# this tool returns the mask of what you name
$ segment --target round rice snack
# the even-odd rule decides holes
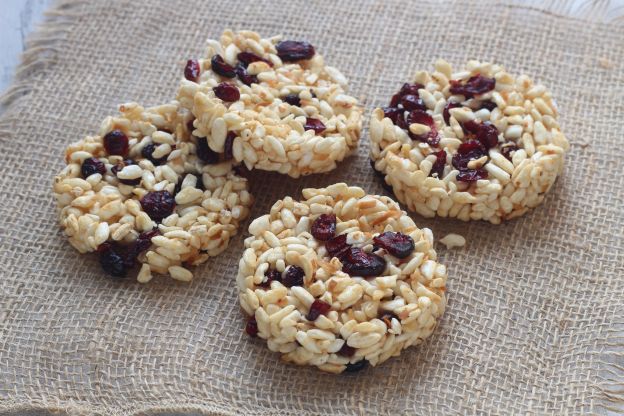
[[[558,111],[554,100],[543,85],[535,84],[525,75],[515,78],[498,65],[469,60],[465,70],[454,73],[447,61],[437,60],[434,73],[417,72],[413,84],[405,84],[397,94],[392,97],[389,107],[375,109],[370,120],[371,154],[375,169],[391,187],[398,200],[406,204],[409,209],[427,217],[454,217],[464,220],[487,220],[495,224],[521,215],[540,204],[563,168],[565,153],[570,147],[557,122]]]
[[[220,253],[227,247],[230,237],[236,234],[239,223],[247,217],[253,200],[247,189],[247,181],[232,172],[232,161],[207,164],[198,157],[199,148],[191,138],[186,125],[191,116],[187,111],[181,110],[177,101],[168,104],[146,109],[135,103],[120,105],[120,116],[106,118],[101,126],[99,135],[87,137],[69,146],[65,153],[66,166],[55,178],[53,188],[60,209],[59,220],[71,244],[81,253],[98,251],[103,269],[114,277],[124,277],[137,262],[142,264],[137,279],[141,282],[150,281],[153,273],[168,274],[176,280],[189,281],[193,275],[185,266],[199,264]]]
[[[245,250],[239,264],[237,279],[241,306],[249,316],[246,329],[247,334],[265,339],[270,350],[281,353],[284,360],[300,365],[313,365],[324,371],[335,373],[360,370],[370,364],[376,366],[410,346],[419,344],[432,333],[445,307],[446,267],[438,263],[433,246],[433,235],[429,229],[419,229],[394,200],[385,196],[367,195],[363,189],[340,183],[321,189],[304,189],[301,203],[288,197],[275,203],[268,214],[255,219],[249,226],[250,237],[245,240]]]
[[[234,32],[226,30],[219,41],[209,39],[206,58],[187,62],[184,79],[178,93],[178,100],[195,115],[193,135],[207,138],[212,151],[233,156],[235,162],[243,162],[248,168],[279,172],[293,177],[330,171],[357,147],[362,125],[362,110],[358,105],[357,99],[346,94],[347,80],[336,68],[325,65],[323,58],[308,42],[283,41],[278,37],[263,39],[255,32],[246,31]]]

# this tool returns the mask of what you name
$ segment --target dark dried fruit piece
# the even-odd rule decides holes
[[[415,95],[409,94],[401,97],[401,103],[404,109],[410,111],[417,110],[421,110],[425,111],[426,107],[422,99]]]
[[[82,162],[81,169],[81,173],[84,179],[91,175],[98,173],[103,175],[107,171],[104,163],[98,159],[92,157],[86,159]]]
[[[224,144],[224,153],[223,153],[225,161],[230,160],[233,158],[233,143],[235,138],[237,137],[235,132],[231,131],[227,134]]]
[[[485,179],[489,176],[485,169],[467,169],[460,171],[456,178],[458,181],[467,182],[471,182],[476,181],[481,179]]]
[[[221,76],[228,78],[234,78],[236,75],[234,68],[230,65],[226,63],[224,59],[220,55],[216,54],[211,59],[211,69],[216,73]]]
[[[404,233],[387,231],[373,238],[375,245],[384,249],[389,253],[394,256],[401,259],[405,258],[413,252],[415,246],[412,238]]]
[[[444,108],[443,113],[443,118],[446,124],[450,126],[450,109],[457,108],[461,107],[461,104],[452,102],[448,102]]]
[[[404,83],[401,88],[398,94],[402,97],[406,95],[415,95],[415,96],[419,97],[419,89],[423,89],[424,85],[417,83],[414,84]]]
[[[129,147],[128,142],[128,138],[121,130],[115,129],[106,134],[103,138],[103,143],[104,147],[109,155],[113,155],[126,156],[128,152]]]
[[[385,259],[373,253],[366,253],[361,248],[351,247],[342,255],[341,259],[342,265],[343,263],[342,271],[352,276],[373,277],[381,275],[385,269],[386,265]]]
[[[496,127],[492,124],[488,122],[478,122],[474,120],[468,120],[461,125],[464,131],[475,136],[483,146],[487,149],[494,147],[498,144],[498,135],[499,133]]]
[[[483,94],[494,89],[496,80],[493,78],[487,78],[480,74],[479,74],[470,78],[464,83],[458,80],[450,80],[451,85],[450,90],[451,94],[456,94],[463,95],[467,98],[471,98],[477,95]]]
[[[240,92],[237,87],[227,82],[223,82],[212,88],[216,96],[220,99],[227,102],[232,102],[240,100]]]
[[[246,68],[242,63],[238,63],[235,68],[234,70],[241,82],[248,86],[249,86],[253,83],[258,83],[258,79],[257,79],[256,75],[249,74]]]
[[[452,159],[452,165],[457,169],[461,171],[462,170],[468,169],[467,165],[470,160],[477,159],[487,154],[486,150],[480,142],[476,140],[469,140],[459,145],[457,152]]]
[[[186,64],[184,71],[184,75],[186,79],[190,81],[197,82],[198,78],[199,78],[201,69],[200,70],[200,65],[198,61],[194,59],[189,59]]]
[[[265,272],[264,276],[267,278],[258,286],[265,288],[269,288],[271,284],[272,281],[276,281],[281,282],[282,280],[282,273],[275,269],[269,269]]]
[[[170,215],[174,210],[176,205],[174,197],[167,191],[157,191],[149,192],[141,198],[140,202],[143,209],[151,219],[158,222]]]
[[[291,93],[293,94],[289,94],[283,97],[283,101],[287,102],[288,104],[296,106],[300,106],[301,102],[299,95],[295,93]]]
[[[124,259],[124,263],[126,268],[130,268],[134,266],[137,258],[142,252],[150,248],[151,244],[151,239],[155,236],[160,234],[158,228],[141,233],[134,242],[127,246],[118,249]]]
[[[251,63],[260,61],[263,62],[267,63],[269,66],[273,67],[273,63],[267,59],[261,57],[253,53],[249,52],[241,52],[237,55],[237,59],[246,67]]]
[[[383,107],[384,117],[386,117],[392,120],[393,124],[397,124],[397,122],[398,118],[403,116],[403,111],[405,110],[394,107]]]
[[[334,237],[336,230],[336,216],[333,214],[321,214],[313,223],[311,227],[311,233],[317,240],[324,241],[330,240]]]
[[[320,315],[325,315],[331,309],[331,305],[319,299],[315,299],[313,303],[311,304],[310,309],[306,317],[307,320],[312,322],[316,320]]]
[[[252,337],[256,337],[258,333],[258,327],[257,322],[255,318],[255,316],[250,316],[248,319],[246,324],[245,331],[248,335]]]
[[[428,133],[421,135],[414,135],[408,128],[408,134],[411,139],[429,143],[431,145],[436,147],[439,142],[440,138],[439,138],[436,126],[432,116],[425,111],[421,110],[414,110],[409,113],[406,120],[408,125],[415,123],[422,124],[427,126],[431,129]]]
[[[497,108],[497,104],[494,102],[490,100],[484,100],[479,103],[479,109],[483,109],[484,108],[489,110],[490,112]]]
[[[440,150],[440,151],[432,153],[436,157],[436,161],[434,163],[430,172],[429,176],[434,176],[432,175],[437,174],[437,178],[441,179],[443,177],[444,167],[445,169],[447,155],[444,150]]]
[[[118,163],[111,168],[111,173],[117,177],[117,173],[122,170],[126,166],[133,165],[137,164],[133,160],[127,159]],[[134,179],[123,179],[117,178],[120,182],[127,185],[136,186],[141,182],[141,177]]]
[[[350,357],[354,355],[356,350],[354,348],[347,345],[346,340],[345,342],[341,348],[337,353],[338,355],[346,357]]]
[[[364,359],[355,363],[350,363],[346,365],[345,373],[346,372],[357,372],[367,367],[368,365],[368,361]]]
[[[333,238],[325,243],[325,247],[330,257],[334,257],[341,258],[351,246],[347,242],[347,234],[343,234]]]
[[[215,164],[219,162],[219,154],[211,149],[209,148],[206,137],[196,137],[196,153],[199,159],[203,160],[207,164]]]
[[[127,268],[125,264],[124,257],[118,253],[112,245],[108,243],[103,243],[98,250],[100,253],[99,259],[102,269],[110,275],[114,277],[125,277]]]
[[[277,54],[283,62],[293,62],[306,59],[311,59],[315,53],[315,49],[310,43],[303,41],[297,41],[287,40],[278,43],[276,46]]]
[[[150,143],[143,147],[143,148],[141,152],[142,156],[150,161],[153,165],[157,166],[162,164],[166,162],[167,160],[167,156],[164,156],[160,158],[155,158],[153,157],[153,153],[156,148],[156,144]]]
[[[302,267],[290,265],[285,271],[282,278],[282,284],[287,287],[302,286],[304,282],[305,273]]]
[[[321,120],[313,118],[306,118],[306,122],[304,128],[304,130],[314,130],[317,135],[322,133],[322,132],[326,130],[326,126],[323,124]]]
[[[507,158],[510,162],[512,159],[512,153],[519,149],[517,145],[514,143],[510,142],[502,145],[501,150],[501,152],[505,158]]]

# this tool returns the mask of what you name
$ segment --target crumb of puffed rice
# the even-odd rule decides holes
[[[465,238],[462,236],[458,234],[452,233],[450,233],[445,236],[438,241],[443,244],[448,248],[446,249],[451,249],[457,247],[461,247],[465,246],[466,242]]]

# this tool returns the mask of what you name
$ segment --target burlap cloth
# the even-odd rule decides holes
[[[49,409],[71,414],[150,414],[166,411],[193,411],[205,414],[562,414],[623,412],[624,278],[624,140],[624,27],[591,23],[515,6],[469,2],[447,4],[386,1],[351,2],[293,1],[212,2],[187,0],[74,2],[58,4],[45,26],[33,36],[0,126],[0,412]],[[117,104],[133,100],[152,106],[173,98],[185,59],[203,52],[206,37],[216,37],[227,27],[308,40],[352,81],[350,91],[361,99],[367,111],[386,102],[401,83],[442,56],[457,66],[469,58],[497,61],[514,73],[524,72],[549,86],[559,102],[562,127],[572,144],[565,172],[542,206],[523,217],[500,226],[414,217],[419,225],[431,227],[438,238],[453,230],[466,236],[466,248],[452,251],[437,247],[449,271],[449,306],[437,331],[424,345],[407,351],[379,367],[356,374],[337,376],[281,363],[262,342],[245,336],[234,280],[245,231],[235,238],[226,253],[200,267],[192,284],[180,284],[163,277],[143,286],[132,281],[112,282],[101,272],[95,256],[78,256],[59,231],[51,188],[52,177],[63,165],[62,154],[64,146],[96,130],[104,116],[115,112]],[[366,130],[358,153],[334,173],[297,180],[256,171],[251,188],[258,199],[251,216],[262,215],[277,198],[300,195],[301,188],[345,181],[376,193],[383,192],[367,163],[368,137]]]

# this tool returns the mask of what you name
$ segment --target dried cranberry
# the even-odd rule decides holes
[[[184,75],[186,79],[190,81],[197,82],[198,79],[200,75],[200,65],[198,61],[194,59],[189,59],[186,64],[184,71]]]
[[[227,102],[232,102],[236,101],[240,99],[240,92],[237,87],[233,85],[226,82],[222,82],[212,89],[216,96],[220,99]]]
[[[127,268],[133,267],[135,263],[138,256],[144,251],[150,248],[151,244],[151,239],[155,236],[160,234],[159,230],[156,227],[155,229],[141,233],[135,241],[131,244],[125,247],[124,248],[124,252],[122,256],[124,259],[124,263]]]
[[[124,258],[112,245],[108,244],[100,251],[99,261],[102,269],[110,275],[116,277],[125,277],[127,268],[125,263]]]
[[[409,111],[416,110],[426,110],[426,107],[422,99],[415,95],[409,94],[401,97],[401,103],[404,109]]]
[[[156,144],[150,143],[143,147],[143,148],[141,152],[142,156],[147,159],[151,161],[155,166],[161,165],[167,161],[167,156],[164,156],[160,158],[155,158],[153,157],[153,153],[156,148]]]
[[[467,169],[460,171],[456,178],[458,181],[467,182],[471,182],[476,181],[481,179],[485,179],[489,176],[485,169]]]
[[[459,145],[457,152],[452,159],[452,163],[455,168],[459,170],[463,170],[468,169],[467,165],[470,160],[478,159],[487,154],[485,149],[479,141],[475,140],[469,140]]]
[[[230,131],[227,135],[224,144],[224,159],[225,161],[230,160],[233,158],[233,143],[235,138],[237,137],[235,132]]]
[[[514,143],[509,142],[511,143],[505,143],[501,148],[501,152],[505,158],[506,158],[511,161],[512,159],[512,153],[518,150],[518,146]]]
[[[316,320],[320,315],[325,315],[331,309],[331,305],[319,299],[315,299],[311,305],[309,312],[306,316],[307,320],[312,322]]]
[[[426,142],[433,146],[437,146],[440,140],[435,123],[431,115],[429,115],[426,111],[420,110],[414,110],[409,113],[407,117],[407,124],[409,125],[415,123],[422,124],[427,126],[431,129],[428,133],[420,135],[416,135],[408,130],[408,134],[411,139]]]
[[[286,269],[282,278],[282,284],[287,287],[299,286],[303,286],[305,274],[304,270],[300,267],[291,265]]]
[[[252,337],[256,337],[258,333],[258,327],[257,322],[255,318],[255,316],[250,316],[247,321],[246,325],[245,330],[248,335]]]
[[[168,191],[164,190],[165,191],[157,191],[149,192],[142,197],[140,201],[142,208],[153,221],[160,221],[170,215],[175,210],[175,199]]]
[[[243,84],[249,86],[254,83],[258,83],[258,80],[256,75],[249,74],[246,68],[243,64],[239,62],[234,69],[235,73]]]
[[[464,95],[467,99],[478,95],[483,94],[494,89],[496,80],[493,78],[487,78],[480,74],[479,74],[470,78],[463,84],[458,80],[450,80],[451,85],[450,90],[451,94],[455,94]]]
[[[444,167],[445,169],[447,155],[444,150],[440,150],[440,151],[432,153],[436,157],[436,161],[434,162],[431,170],[429,176],[434,176],[432,175],[437,174],[437,178],[441,179],[443,177]]]
[[[277,54],[283,62],[293,62],[305,59],[310,59],[314,56],[315,52],[314,47],[310,43],[303,41],[297,41],[288,40],[280,42],[276,45]]]
[[[275,269],[269,269],[265,272],[264,276],[267,278],[258,286],[265,288],[269,288],[271,284],[272,281],[276,281],[281,282],[282,280],[282,273]]]
[[[284,97],[283,96],[283,101],[284,101],[291,105],[296,106],[300,106],[301,102],[299,95],[295,93],[291,93],[293,94],[289,94]]]
[[[347,242],[347,234],[343,234],[333,238],[325,243],[325,247],[330,257],[336,257],[341,258],[351,246]]]
[[[215,164],[219,162],[219,154],[208,147],[207,138],[201,137],[196,137],[196,153],[199,159],[203,160],[207,164]]]
[[[490,100],[484,100],[479,103],[479,108],[482,109],[488,109],[490,112],[497,108],[497,104],[494,102]]]
[[[111,168],[111,173],[117,177],[117,173],[122,170],[126,166],[133,165],[137,164],[133,160],[127,159],[118,163]],[[141,182],[141,177],[134,179],[122,179],[118,178],[119,182],[127,185],[136,186]]]
[[[337,353],[338,355],[346,357],[350,357],[354,355],[356,350],[354,348],[347,345],[346,340],[345,342],[341,348]]]
[[[479,131],[480,125],[477,121],[473,120],[467,120],[461,124],[462,128],[465,132],[473,135],[477,135],[478,131]]]
[[[352,276],[372,277],[381,275],[385,269],[386,265],[385,259],[373,253],[366,253],[361,248],[351,247],[342,255],[341,260],[343,266],[342,271]]]
[[[334,237],[336,230],[336,216],[333,214],[322,214],[313,222],[311,229],[311,233],[317,240],[324,241],[330,240]]]
[[[322,133],[322,132],[326,130],[326,128],[322,121],[318,119],[308,117],[307,119],[306,117],[306,122],[304,128],[304,130],[314,130],[317,135]]]
[[[362,370],[368,366],[368,361],[364,359],[355,363],[350,363],[346,365],[345,373],[346,372],[357,372],[361,370]]]
[[[115,129],[106,134],[103,139],[103,144],[105,148],[109,155],[116,155],[123,156],[127,155],[129,147],[128,138],[121,130]]]
[[[487,149],[492,148],[498,145],[498,135],[499,133],[497,128],[492,124],[488,122],[480,123],[479,129],[477,133],[477,138]]]
[[[214,72],[221,76],[228,78],[234,78],[236,75],[234,68],[230,65],[226,63],[224,59],[220,55],[216,54],[211,59],[211,67]]]
[[[237,55],[237,59],[246,67],[251,63],[260,61],[263,62],[267,63],[268,65],[272,67],[273,63],[267,59],[261,57],[253,53],[249,52],[241,52]]]
[[[393,124],[397,123],[398,118],[403,116],[403,109],[401,109],[394,107],[383,107],[384,117],[386,117],[392,120]]]
[[[86,178],[91,175],[98,173],[103,175],[106,171],[105,164],[98,159],[93,157],[85,159],[82,163],[81,170],[82,178]]]
[[[443,118],[446,124],[450,126],[450,109],[461,107],[461,104],[452,102],[447,102],[446,106],[444,107],[443,114]]]
[[[402,97],[399,92],[398,94],[393,95],[390,101],[389,106],[393,108],[394,108],[398,107],[401,103],[401,99]]]
[[[419,89],[423,89],[424,85],[417,83],[414,84],[404,83],[399,92],[399,93],[402,97],[408,95],[414,95],[419,98]]]
[[[389,253],[394,256],[401,259],[405,258],[411,254],[414,249],[414,242],[411,237],[403,233],[387,231],[373,238],[374,244],[384,249]]]

